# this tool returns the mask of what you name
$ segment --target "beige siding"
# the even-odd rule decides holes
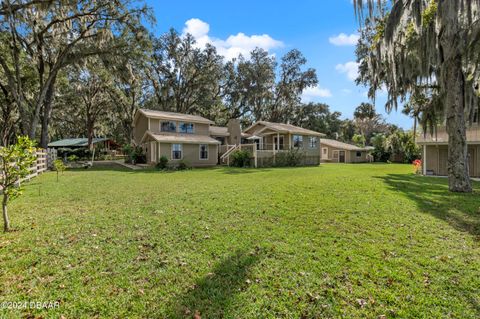
[[[362,156],[358,157],[356,155],[357,151],[351,151],[333,147],[322,144],[321,148],[327,150],[327,154],[324,154],[322,149],[322,161],[323,162],[330,162],[339,163],[340,159],[340,152],[345,152],[345,163],[361,163],[368,162],[367,157],[368,152],[366,151],[360,151]],[[335,159],[334,154],[335,153],[339,154],[338,155]]]
[[[200,160],[200,144],[182,144],[182,160],[189,165],[193,167],[198,167],[215,166],[218,161],[218,145],[208,145],[209,149],[209,155],[207,160]],[[182,161],[180,160],[172,160],[172,144],[160,143],[160,156],[164,156],[168,158],[169,162],[175,163]]]
[[[447,164],[448,160],[448,146],[444,145],[427,145],[426,148],[426,160],[424,159],[426,166],[427,174],[431,174],[435,175],[444,176],[448,175],[448,168]],[[469,162],[470,177],[480,177],[480,145],[472,145],[468,146]]]
[[[142,113],[138,118],[135,124],[134,131],[134,140],[137,145],[140,145],[142,137],[143,137],[148,128],[148,120]]]

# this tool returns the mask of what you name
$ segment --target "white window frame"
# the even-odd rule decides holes
[[[334,150],[332,154],[332,158],[334,159],[338,159],[339,161],[339,152],[338,150]]]
[[[313,136],[310,136],[309,139],[309,148],[313,149],[317,149],[318,147],[318,141],[317,137]],[[315,145],[313,147],[312,145],[312,141],[315,141]]]
[[[189,122],[178,122],[178,126],[177,130],[179,133],[186,134],[195,134],[195,123]],[[182,124],[191,124],[192,126],[192,132],[182,132],[180,127],[181,127]]]
[[[285,139],[284,135],[278,135],[280,136],[274,135],[273,138],[274,150],[280,151],[278,150],[283,150],[285,149]],[[283,147],[280,149],[280,144]],[[277,139],[278,136],[278,141]],[[281,140],[281,143],[280,142]]]
[[[171,160],[182,160],[183,158],[183,144],[175,143],[173,144],[171,144]],[[174,149],[174,145],[180,145],[180,151],[181,157],[179,159],[175,159],[173,155]]]
[[[210,153],[209,149],[209,145],[207,144],[199,144],[199,160],[208,160],[209,158],[209,153]],[[202,152],[201,149],[202,146],[206,146],[207,158],[202,158],[201,155]]]

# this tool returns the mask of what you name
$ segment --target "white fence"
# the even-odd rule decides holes
[[[19,181],[19,182],[28,181],[35,177],[44,172],[48,169],[49,165],[49,154],[47,150],[43,150],[38,149],[36,153],[36,160],[30,168],[29,171],[29,175]]]

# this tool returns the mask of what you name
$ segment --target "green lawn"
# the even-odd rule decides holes
[[[449,194],[446,179],[414,176],[410,165],[329,165],[318,167],[285,169],[204,169],[171,173],[101,169],[68,171],[56,182],[55,173],[47,173],[32,181],[26,188],[25,195],[13,202],[10,209],[14,232],[0,235],[0,301],[60,301],[60,308],[53,310],[0,310],[0,317],[23,317],[29,314],[46,318],[137,317],[148,318],[193,317],[196,311],[204,318],[480,318],[480,185],[476,182],[474,195]]]

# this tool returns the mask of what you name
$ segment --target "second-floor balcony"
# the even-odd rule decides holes
[[[417,138],[417,143],[424,144],[448,144],[448,135],[446,131],[446,126],[439,126],[436,130],[433,135],[427,132],[428,133],[424,135],[422,131]],[[472,143],[480,143],[480,125],[475,123],[475,124],[467,128],[466,134],[467,142]]]

